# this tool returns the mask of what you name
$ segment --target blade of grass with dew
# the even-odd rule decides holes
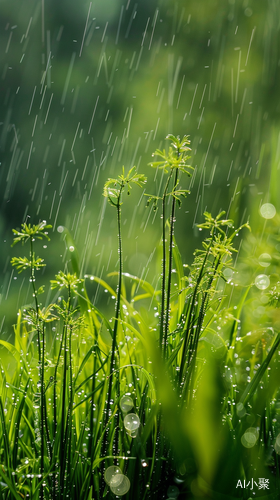
[[[246,300],[249,292],[251,288],[251,286],[247,287],[246,288],[241,299],[238,301],[238,305],[236,310],[235,311],[235,320],[234,320],[230,334],[229,342],[229,346],[233,346],[234,347],[236,342],[236,338],[238,326],[240,319],[241,314]],[[229,358],[232,358],[233,353],[229,350]]]
[[[239,402],[244,405],[249,402],[253,395],[269,365],[270,362],[280,343],[280,332],[275,336],[274,342],[269,351],[266,357],[257,371],[255,375],[251,381],[247,386],[241,397]]]
[[[177,315],[177,319],[176,323],[179,323],[182,314],[184,309],[185,302],[187,291],[185,287],[185,278],[183,265],[181,255],[175,238],[173,235],[173,256],[175,267],[177,272],[178,284],[178,302]]]
[[[18,444],[19,438],[20,424],[22,416],[23,409],[25,402],[25,395],[27,392],[28,387],[30,382],[29,378],[24,389],[24,395],[23,395],[19,404],[17,408],[16,416],[14,424],[13,450],[12,463],[14,469],[16,469],[17,465]]]
[[[155,290],[152,285],[148,282],[134,275],[132,275],[129,273],[126,272],[122,274],[124,278],[128,278],[133,281],[137,283],[148,295],[149,296],[154,296],[156,292],[155,293]],[[116,276],[119,274],[116,272],[112,272],[108,274],[108,277],[112,276]],[[157,293],[161,293],[159,292],[157,292]]]
[[[0,474],[3,480],[7,485],[9,489],[9,491],[13,496],[13,500],[22,500],[22,496],[17,492],[16,488],[13,483],[5,473],[3,471],[1,466],[0,468]]]

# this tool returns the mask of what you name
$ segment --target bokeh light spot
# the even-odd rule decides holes
[[[266,203],[261,206],[260,211],[261,216],[266,219],[271,219],[275,216],[276,212],[276,208],[270,203]]]

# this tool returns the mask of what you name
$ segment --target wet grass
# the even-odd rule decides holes
[[[241,330],[241,317],[248,325],[252,286],[232,279],[236,270],[232,258],[235,252],[234,241],[242,228],[235,229],[232,221],[224,218],[224,211],[215,217],[208,213],[199,228],[206,235],[201,248],[197,250],[192,265],[184,265],[175,239],[175,208],[189,192],[180,188],[180,176],[192,173],[188,166],[189,140],[169,136],[171,148],[154,153],[161,160],[151,165],[166,170],[167,180],[162,192],[147,198],[162,214],[162,266],[159,287],[123,271],[121,211],[125,192],[143,187],[146,179],[134,169],[106,182],[104,193],[116,213],[118,228],[119,271],[109,274],[106,280],[90,275],[80,276],[79,265],[71,235],[64,230],[72,268],[60,272],[51,283],[56,298],[43,308],[39,296],[45,290],[36,288],[36,275],[45,264],[35,253],[36,239],[48,238],[48,226],[44,221],[34,226],[23,224],[21,230],[14,230],[14,242],[29,245],[29,257],[13,257],[12,264],[20,271],[29,272],[34,305],[18,312],[14,343],[0,342],[13,358],[12,368],[3,362],[1,368],[0,416],[0,500],[29,498],[51,500],[116,498],[122,496],[126,499],[187,498],[247,498],[251,497],[279,498],[280,417],[278,352],[280,341],[276,320],[269,314],[274,310],[268,299],[263,302],[270,318],[252,332]],[[94,283],[116,303],[113,317],[91,302],[86,290],[88,282]],[[271,288],[271,299],[275,306],[280,301],[278,284]]]

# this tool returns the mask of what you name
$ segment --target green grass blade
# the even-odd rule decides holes
[[[20,361],[20,353],[15,346],[6,341],[2,340],[0,340],[0,345],[2,345],[11,353],[15,360],[19,363]]]
[[[14,430],[13,449],[13,456],[12,460],[13,464],[13,468],[16,469],[17,463],[18,445],[19,437],[20,423],[22,416],[23,409],[25,402],[25,395],[27,391],[29,385],[30,379],[28,379],[27,383],[24,390],[24,395],[21,399],[20,403],[17,409],[15,424]]]
[[[99,390],[102,388],[105,383],[105,381],[102,381],[95,389],[84,397],[83,400],[80,401],[74,405],[73,410],[74,411],[82,404],[90,398]]]
[[[77,371],[77,373],[73,381],[73,386],[75,386],[77,381],[78,377],[82,371],[87,362],[92,354],[95,352],[96,346],[92,346],[88,351],[84,357]]]
[[[270,350],[267,355],[267,356],[257,371],[255,375],[244,391],[240,399],[240,403],[244,405],[251,399],[263,376],[268,367],[269,364],[274,354],[280,343],[280,333],[278,333]]]
[[[5,497],[10,499],[11,498],[14,500],[22,500],[22,496],[19,495],[14,486],[12,482],[2,469],[2,467],[0,467],[0,475],[5,483],[6,483],[9,489],[9,492],[14,496],[10,497]]]

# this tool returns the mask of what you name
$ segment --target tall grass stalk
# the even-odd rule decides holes
[[[116,179],[109,179],[104,186],[104,195],[112,206],[116,208],[117,214],[118,242],[119,271],[118,278],[117,292],[112,343],[109,372],[109,378],[107,402],[104,425],[106,429],[111,415],[110,408],[112,404],[112,392],[113,378],[112,374],[116,371],[117,377],[116,383],[119,388],[118,379],[118,372],[115,370],[119,367],[116,362],[117,334],[119,325],[121,301],[122,280],[123,270],[122,238],[121,227],[121,213],[122,197],[124,189],[127,188],[130,195],[131,185],[135,184],[142,187],[146,180],[145,175],[136,173],[135,168],[130,169],[130,170],[126,176],[123,168],[122,174]],[[108,432],[106,432],[103,443],[103,453],[108,452],[108,447],[106,441],[108,438]],[[118,454],[118,435],[116,431],[115,436],[115,454]],[[118,429],[118,420],[115,425]],[[117,389],[117,398],[118,396],[119,389]]]
[[[164,359],[166,357],[168,330],[169,332],[169,321],[172,271],[173,244],[175,220],[175,212],[176,202],[181,206],[181,201],[180,197],[186,197],[189,192],[188,190],[179,189],[178,185],[179,181],[179,171],[191,176],[189,171],[194,169],[186,163],[190,157],[187,153],[192,149],[188,147],[190,143],[188,136],[184,136],[182,140],[170,134],[166,139],[172,141],[167,153],[165,150],[156,150],[153,156],[158,156],[162,160],[150,163],[152,167],[163,169],[165,173],[169,174],[164,189],[162,197],[159,196],[149,195],[148,204],[152,201],[156,210],[158,201],[162,199],[162,267],[161,290],[161,305],[159,331],[159,344],[162,350]],[[172,199],[171,206],[171,211],[169,228],[168,263],[166,257],[166,203],[170,195]],[[168,193],[169,184],[173,176],[174,180],[172,191]]]
[[[38,359],[39,373],[40,401],[40,434],[41,456],[41,465],[40,469],[43,476],[44,472],[45,428],[46,421],[45,416],[46,410],[45,406],[44,389],[45,389],[44,382],[45,347],[45,330],[44,325],[40,316],[40,311],[38,299],[38,292],[35,283],[35,271],[45,266],[43,259],[39,258],[36,259],[35,255],[33,242],[37,239],[41,239],[44,237],[49,240],[48,234],[46,230],[51,227],[44,222],[34,226],[23,223],[21,231],[13,230],[15,236],[13,245],[19,242],[23,244],[29,240],[30,246],[30,250],[29,259],[25,258],[13,258],[12,263],[21,272],[29,267],[30,271],[30,279],[32,286],[34,302],[35,302],[35,326],[37,333]],[[43,489],[41,486],[40,491],[40,500],[43,499]],[[46,426],[46,431],[48,434],[48,426]]]

